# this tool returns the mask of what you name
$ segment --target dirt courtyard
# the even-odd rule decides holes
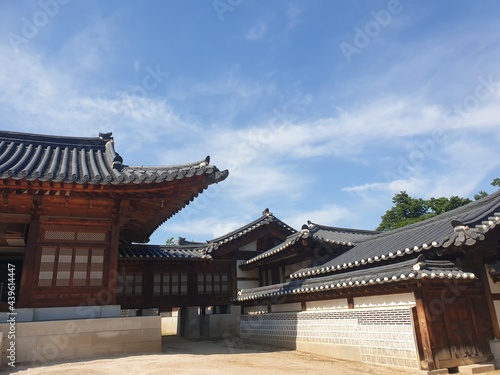
[[[77,361],[53,363],[49,365],[30,368],[24,365],[19,365],[14,369],[1,368],[0,373],[24,374],[35,375],[43,374],[58,375],[117,374],[226,374],[250,375],[271,374],[275,375],[328,374],[357,375],[363,374],[378,375],[414,375],[422,372],[337,360],[320,356],[268,346],[258,345],[246,342],[240,339],[205,341],[190,341],[172,336],[165,336],[163,340],[163,353],[153,354],[143,354],[124,356],[106,357]],[[500,374],[500,370],[489,374]]]

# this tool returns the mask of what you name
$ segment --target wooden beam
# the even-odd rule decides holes
[[[32,301],[32,294],[39,275],[36,274],[37,244],[37,240],[40,228],[40,220],[38,212],[35,212],[30,221],[26,248],[23,262],[18,307],[31,307]]]
[[[111,298],[110,304],[116,304],[116,293],[118,270],[119,244],[120,228],[117,222],[117,220],[113,220],[111,232],[110,247],[109,255],[108,272],[108,291],[110,292]]]
[[[431,341],[432,333],[430,330],[430,326],[428,323],[425,311],[425,307],[424,303],[423,294],[421,287],[417,287],[414,292],[416,300],[416,310],[418,321],[419,329],[420,335],[416,337],[418,341],[419,339],[419,344],[423,350],[424,358],[421,358],[421,363],[422,367],[428,366],[424,370],[432,371],[436,369],[436,364],[434,358]]]
[[[483,260],[479,257],[475,257],[476,268],[479,273],[480,280],[482,281],[484,293],[486,300],[487,304],[493,331],[494,335],[497,340],[500,339],[500,328],[494,304],[494,300],[498,297],[500,297],[498,294],[492,295],[488,280],[488,276],[485,269]]]

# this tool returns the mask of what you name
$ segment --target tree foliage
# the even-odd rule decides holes
[[[434,198],[427,200],[420,198],[414,198],[409,196],[404,190],[394,196],[392,200],[394,206],[383,215],[381,223],[375,230],[384,231],[398,228],[420,221],[424,220],[451,210],[472,202],[469,198],[462,198],[457,196]]]
[[[394,229],[427,219],[462,206],[472,202],[469,198],[464,198],[456,196],[435,198],[431,198],[428,200],[410,197],[404,190],[395,195],[392,199],[394,206],[383,215],[381,223],[375,230],[384,231]],[[487,192],[482,190],[473,196],[476,201],[489,195]],[[500,187],[500,178],[495,178],[491,183],[492,186]]]

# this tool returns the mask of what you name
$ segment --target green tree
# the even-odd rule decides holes
[[[173,245],[175,244],[174,239],[174,237],[171,237],[166,240],[166,245]]]
[[[383,215],[381,223],[375,230],[384,231],[398,228],[427,218],[426,214],[428,209],[427,206],[426,201],[420,198],[415,198],[411,197],[404,191],[396,194],[392,199],[394,206]]]
[[[487,196],[488,196],[488,193],[485,191],[482,190],[480,191],[476,194],[474,195],[474,199],[477,200],[478,200]]]
[[[428,200],[410,197],[405,191],[396,194],[392,199],[394,206],[381,217],[382,221],[376,229],[377,231],[385,231],[405,226],[415,222],[421,221],[465,205],[473,201],[468,198],[464,198],[456,196],[435,198],[433,197]],[[487,192],[481,190],[473,196],[475,200],[488,196]],[[492,186],[500,187],[500,178],[495,178],[491,183]]]
[[[414,198],[408,195],[405,191],[396,194],[392,199],[394,206],[383,215],[381,223],[375,230],[382,231],[391,230],[411,224],[415,222],[421,221],[454,209],[472,202],[469,198],[463,198],[456,196],[451,196],[450,198],[442,197],[436,198],[432,197],[428,201],[421,198]]]

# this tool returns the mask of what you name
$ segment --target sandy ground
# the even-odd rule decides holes
[[[239,339],[228,341],[223,340],[209,341],[190,341],[172,336],[163,337],[163,353],[155,354],[144,354],[114,357],[99,358],[76,362],[54,363],[50,365],[31,368],[21,365],[10,371],[0,373],[24,374],[35,375],[43,374],[58,375],[119,374],[226,374],[250,375],[271,374],[275,375],[328,374],[357,375],[363,374],[376,375],[410,375],[421,374],[421,372],[338,360],[269,346],[255,345]],[[488,373],[500,375],[500,370]]]

